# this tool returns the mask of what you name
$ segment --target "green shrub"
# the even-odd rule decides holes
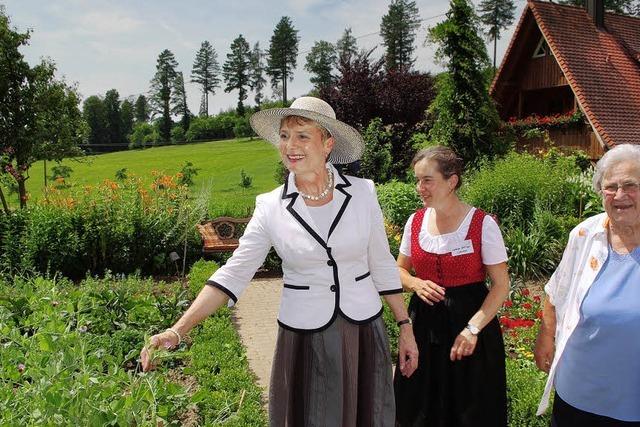
[[[153,145],[155,142],[160,140],[160,136],[157,130],[154,126],[150,124],[145,122],[136,123],[130,136],[128,137],[130,142],[129,148],[143,148],[150,145]]]
[[[181,125],[176,125],[178,126],[174,126],[171,130],[171,142],[175,144],[175,143],[179,143],[187,141],[186,140],[186,133],[184,129]]]
[[[190,124],[189,129],[186,133],[186,141],[193,141],[209,140],[234,138],[234,132],[233,132],[238,116],[235,112],[224,112],[215,116],[203,117],[195,117]]]
[[[399,227],[403,227],[411,214],[423,205],[418,196],[414,185],[396,181],[391,182],[377,186],[377,190],[378,200],[382,209],[385,220],[391,224]]]
[[[237,138],[252,137],[256,135],[251,126],[249,120],[251,114],[246,114],[243,116],[236,118],[235,124],[233,128],[233,133],[236,139]]]
[[[360,172],[363,177],[370,179],[377,183],[384,183],[389,179],[390,169],[392,162],[390,139],[390,133],[384,127],[380,118],[376,118],[369,123],[363,135],[365,146],[360,165]]]
[[[566,177],[578,173],[576,165],[564,159],[555,163],[538,159],[528,154],[511,153],[503,159],[482,166],[477,173],[469,177],[461,192],[461,197],[470,204],[496,215],[501,223],[509,227],[526,227],[533,220],[534,206],[538,206],[554,214],[566,215],[573,213],[573,200],[569,197],[570,191],[570,184]]]

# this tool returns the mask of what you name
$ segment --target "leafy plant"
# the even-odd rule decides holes
[[[194,184],[193,178],[197,175],[200,168],[195,167],[192,162],[188,161],[183,164],[183,165],[178,175],[178,183],[181,185],[185,185],[189,187]]]
[[[247,189],[252,187],[253,177],[245,173],[244,169],[240,172],[241,178],[239,185],[242,189]]]
[[[391,224],[398,227],[403,227],[410,215],[423,205],[422,204],[413,185],[397,181],[392,181],[385,184],[379,185],[377,187],[378,200],[382,209],[385,219]]]

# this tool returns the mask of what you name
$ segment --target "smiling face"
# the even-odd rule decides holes
[[[602,192],[604,208],[614,226],[620,226],[624,227],[631,226],[640,227],[640,192],[638,191],[640,180],[640,166],[633,162],[627,161],[623,161],[612,166],[603,177],[602,182]],[[623,187],[614,192],[617,187]]]
[[[455,190],[458,179],[457,175],[453,175],[447,179],[442,175],[438,168],[438,164],[435,160],[429,159],[424,159],[417,162],[414,166],[414,171],[416,179],[416,189],[426,208],[427,207],[437,207],[451,195]]]
[[[293,116],[285,118],[282,122],[280,130],[280,136],[279,149],[283,163],[289,170],[295,174],[320,173],[325,169],[326,160],[333,146],[334,142],[333,138],[327,135],[326,131],[321,130],[316,123],[310,120]]]

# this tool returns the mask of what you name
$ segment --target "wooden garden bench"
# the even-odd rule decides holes
[[[223,217],[219,217],[212,220],[203,221],[196,226],[202,238],[203,243],[203,247],[202,251],[204,255],[216,253],[234,251],[238,246],[240,237],[243,233],[245,228],[251,217],[243,218]]]

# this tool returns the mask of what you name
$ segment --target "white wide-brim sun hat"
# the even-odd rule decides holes
[[[280,128],[282,119],[288,116],[298,116],[310,119],[327,130],[335,140],[333,148],[329,156],[329,162],[336,164],[348,164],[360,159],[364,149],[364,142],[359,132],[352,127],[338,120],[332,107],[321,99],[313,97],[300,97],[293,102],[290,108],[276,108],[259,111],[252,115],[250,119],[251,126],[259,136],[277,146],[280,141]]]

